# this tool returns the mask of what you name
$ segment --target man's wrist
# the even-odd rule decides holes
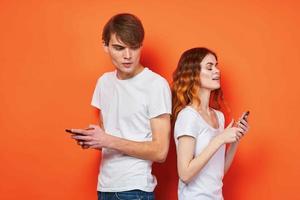
[[[109,134],[105,133],[103,135],[101,149],[102,147],[107,148],[112,148],[113,142],[113,136]]]

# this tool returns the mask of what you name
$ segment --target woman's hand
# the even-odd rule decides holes
[[[242,118],[236,123],[238,128],[242,129],[242,131],[240,132],[242,135],[246,135],[244,134],[247,133],[249,129],[249,127],[248,123],[247,118]]]
[[[243,137],[244,129],[243,129],[240,127],[233,127],[234,121],[233,119],[230,123],[221,134],[218,135],[219,139],[221,139],[222,143],[226,144],[229,143],[237,142],[238,141]],[[245,128],[244,125],[243,127]]]

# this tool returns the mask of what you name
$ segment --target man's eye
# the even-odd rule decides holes
[[[116,50],[121,50],[125,48],[122,47],[115,47]]]
[[[114,49],[119,51],[124,49],[124,47],[122,46],[116,46],[118,45],[114,46],[113,44],[113,47]]]

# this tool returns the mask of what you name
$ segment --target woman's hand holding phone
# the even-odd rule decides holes
[[[243,136],[247,131],[248,133],[249,127],[248,123],[248,119],[250,112],[251,111],[246,111],[246,113],[245,111],[239,120],[236,124],[237,127],[243,130],[241,133]]]

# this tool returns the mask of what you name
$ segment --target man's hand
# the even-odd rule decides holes
[[[135,141],[111,135],[112,134],[105,133],[101,127],[94,125],[90,125],[88,129],[71,129],[72,134],[72,138],[75,139],[80,146],[85,149],[88,148],[100,149],[104,147],[110,149],[118,151],[129,156],[146,160],[150,160],[156,162],[163,162],[166,158],[168,151],[169,147],[170,135],[170,114],[163,114],[151,119],[150,118],[150,123],[152,134],[152,140],[142,141]]]
[[[105,146],[106,139],[108,135],[104,132],[104,130],[97,125],[91,125],[86,129],[71,129],[72,135],[73,133],[72,138],[76,140],[79,145],[84,149],[90,148],[99,149],[100,149]]]

